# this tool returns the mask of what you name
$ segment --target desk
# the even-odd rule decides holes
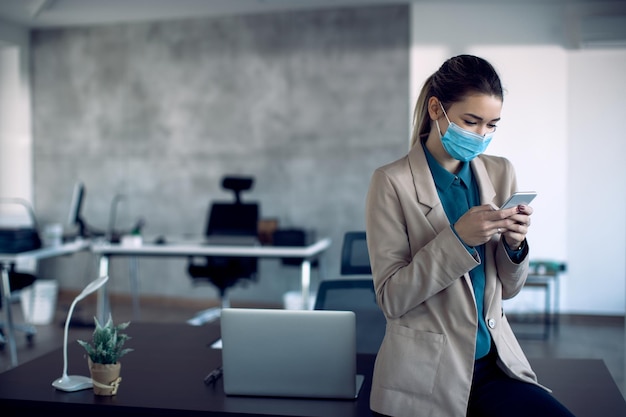
[[[528,358],[540,382],[551,389],[554,396],[565,405],[577,417],[613,417],[626,416],[626,401],[603,361],[599,359],[560,359],[548,358],[536,359]]]
[[[218,380],[215,386],[206,386],[203,382],[205,375],[221,363],[221,351],[212,349],[207,345],[219,337],[219,325],[214,323],[199,327],[180,324],[156,324],[132,323],[126,332],[132,337],[126,346],[136,349],[122,359],[121,384],[116,397],[97,397],[89,390],[68,393],[55,390],[50,383],[61,376],[63,365],[62,349],[58,349],[35,360],[27,362],[0,375],[0,409],[3,417],[31,415],[60,416],[74,415],[101,416],[150,415],[183,417],[188,416],[232,416],[355,417],[369,416],[369,395],[374,355],[358,356],[358,372],[366,376],[358,400],[338,400],[232,397],[224,395],[222,379]],[[68,374],[89,375],[83,348],[74,342],[70,344]]]
[[[550,335],[551,326],[554,326],[555,333],[558,333],[558,329],[560,312],[560,284],[559,280],[560,276],[566,269],[566,264],[559,261],[539,260],[530,261],[528,276],[525,285],[527,287],[541,288],[545,293],[545,303],[543,316],[544,320],[544,327],[543,338],[548,339]]]
[[[358,400],[331,400],[237,397],[225,396],[221,379],[212,388],[202,382],[207,373],[221,363],[221,351],[211,349],[207,346],[219,337],[219,325],[215,323],[199,327],[180,324],[158,324],[132,323],[127,332],[132,338],[127,345],[135,350],[123,358],[120,389],[116,397],[97,397],[89,390],[68,393],[55,390],[50,383],[62,375],[63,355],[59,349],[0,374],[0,409],[3,417],[31,415],[59,416],[76,415],[101,416],[150,415],[183,417],[190,416],[225,416],[369,417],[369,396],[375,355],[357,355],[357,372],[366,376]],[[603,361],[594,359],[529,359],[541,382],[553,389],[553,394],[578,417],[622,417],[626,415],[626,403]],[[73,341],[69,346],[68,374],[89,375],[84,350]]]
[[[260,246],[205,245],[198,243],[176,243],[160,245],[152,244],[144,244],[136,246],[102,243],[95,243],[90,247],[93,253],[100,256],[99,265],[100,276],[108,275],[109,258],[115,256],[138,257],[174,257],[207,256],[274,258],[302,258],[301,269],[301,283],[302,303],[303,307],[309,307],[311,261],[317,258],[330,247],[332,241],[328,238],[324,238],[308,246],[294,247]],[[98,305],[97,316],[103,321],[108,314],[108,302],[106,286],[98,292]],[[136,300],[136,294],[132,295]],[[137,285],[132,285],[134,289]]]
[[[89,242],[84,240],[77,240],[77,241],[56,246],[48,247],[25,252],[10,254],[0,254],[0,265],[2,281],[0,288],[0,295],[3,300],[3,308],[5,312],[5,320],[7,329],[6,336],[10,352],[11,366],[17,366],[17,356],[14,331],[13,322],[10,305],[11,299],[11,295],[9,283],[9,271],[11,266],[23,259],[30,259],[39,260],[47,258],[69,255],[89,248]]]

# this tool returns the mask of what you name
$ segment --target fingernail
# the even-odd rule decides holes
[[[523,205],[518,205],[517,210],[518,213],[522,213],[525,209],[525,206]]]

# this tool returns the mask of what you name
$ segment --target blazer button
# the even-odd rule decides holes
[[[487,323],[489,327],[489,328],[494,329],[496,327],[496,323],[495,319],[488,319]]]

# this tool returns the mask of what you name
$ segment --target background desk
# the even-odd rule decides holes
[[[102,243],[94,243],[91,247],[92,252],[100,256],[100,276],[109,275],[109,258],[115,256],[138,257],[174,257],[207,256],[253,257],[262,258],[302,258],[301,269],[301,283],[302,303],[303,307],[309,307],[311,261],[321,256],[330,246],[332,241],[328,238],[324,238],[308,246],[295,247],[259,246],[204,245],[199,243],[174,243],[161,245],[151,244],[145,244],[136,246]],[[99,292],[97,316],[102,320],[108,315],[107,287],[103,287]],[[137,296],[135,291],[133,297],[135,304]],[[131,286],[136,289],[136,284]]]
[[[89,248],[89,242],[84,240],[77,240],[77,241],[56,246],[48,247],[30,251],[12,254],[0,254],[1,283],[0,288],[0,295],[3,300],[3,308],[5,315],[5,325],[7,330],[5,333],[10,352],[11,366],[17,366],[17,356],[14,331],[10,305],[11,293],[9,283],[9,271],[11,266],[22,259],[31,259],[38,260],[72,254]]]

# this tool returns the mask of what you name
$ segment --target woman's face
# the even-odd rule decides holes
[[[499,97],[483,94],[475,94],[467,96],[461,101],[453,103],[446,111],[447,115],[451,122],[466,130],[473,132],[482,136],[488,133],[495,131],[497,122],[500,120],[500,115],[502,107],[502,102]],[[447,129],[447,120],[441,108],[439,108],[438,117],[439,125],[442,130],[442,135]]]

